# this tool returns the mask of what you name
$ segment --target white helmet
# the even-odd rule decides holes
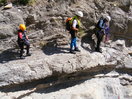
[[[77,16],[82,17],[83,17],[83,12],[79,11],[77,11],[76,14]]]
[[[111,17],[109,16],[107,16],[105,17],[107,21],[111,21]]]

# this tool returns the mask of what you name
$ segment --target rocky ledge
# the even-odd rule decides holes
[[[2,92],[9,92],[14,89],[24,85],[26,88],[28,84],[30,87],[32,84],[32,89],[24,91],[25,92],[18,91],[19,94],[15,95],[16,98],[20,99],[28,94],[29,94],[38,90],[57,85],[62,83],[66,83],[65,84],[86,79],[98,79],[106,77],[109,79],[116,77],[115,80],[118,78],[128,80],[126,81],[121,80],[122,85],[131,85],[132,80],[130,75],[132,75],[132,59],[131,54],[132,48],[129,48],[125,47],[125,42],[122,40],[117,40],[116,42],[112,42],[103,46],[102,49],[103,53],[93,52],[89,52],[88,47],[90,46],[87,44],[83,44],[83,46],[84,47],[80,46],[79,47],[82,51],[75,54],[70,54],[69,51],[69,46],[57,46],[56,48],[48,47],[46,49],[38,50],[33,50],[32,52],[32,56],[24,58],[23,60],[16,58],[18,60],[7,60],[10,56],[5,57],[4,53],[2,59],[2,55],[1,53],[0,72],[0,86],[2,94],[5,94]],[[9,97],[14,96],[15,93],[10,93],[10,95],[5,95],[5,97]],[[130,76],[125,76],[125,78],[120,74],[124,74],[126,73]],[[114,71],[118,73],[110,74],[112,73],[109,73]],[[35,82],[38,84],[33,84],[33,82]],[[96,98],[91,98],[94,99]]]
[[[93,67],[96,72],[96,70],[99,71],[95,68],[103,68],[101,69],[110,68],[114,69],[119,68],[117,69],[122,68],[131,70],[132,68],[132,57],[128,54],[130,53],[128,48],[125,47],[125,42],[123,41],[117,40],[119,41],[113,42],[107,46],[109,47],[102,47],[103,53],[94,52],[90,52],[84,49],[80,46],[81,50],[81,52],[77,52],[76,54],[70,54],[69,51],[69,47],[67,46],[62,46],[54,48],[50,47],[46,49],[36,51],[32,51],[32,53],[33,53],[31,57],[26,57],[26,59],[22,60],[15,60],[9,61],[11,60],[5,60],[7,59],[3,53],[3,55],[4,57],[1,56],[0,70],[0,87],[15,84],[21,84],[19,83],[29,82],[34,80],[43,79],[50,76],[55,75],[61,76],[62,75],[83,71],[91,71]],[[87,48],[87,44],[84,44],[85,48]],[[6,56],[9,57],[10,55]]]

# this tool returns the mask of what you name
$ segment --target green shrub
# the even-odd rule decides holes
[[[29,3],[30,0],[19,0],[19,2],[18,0],[19,4],[25,5]]]
[[[19,4],[26,5],[28,4],[31,5],[36,2],[34,1],[36,0],[19,0],[19,2],[18,0]]]
[[[15,4],[25,5],[29,4],[30,5],[34,4],[36,0],[0,0],[0,5],[2,5],[8,3],[9,1]]]
[[[0,4],[5,4],[7,1],[8,0],[0,0]]]

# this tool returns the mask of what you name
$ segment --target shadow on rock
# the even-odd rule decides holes
[[[91,68],[89,72],[89,70],[86,70],[82,71],[69,74],[56,74],[55,76],[55,74],[44,79],[36,80],[34,80],[34,81],[21,84],[11,85],[1,88],[0,89],[3,92],[7,92],[5,93],[12,92],[20,91],[24,90],[28,90],[21,94],[17,97],[14,99],[21,99],[35,92],[36,93],[42,94],[45,93],[49,93],[61,90],[61,89],[65,89],[76,85],[79,85],[87,80],[90,80],[94,78],[95,77],[96,79],[96,75],[101,74],[106,74],[114,70],[112,69],[115,69],[115,65],[111,66],[111,65],[109,66],[102,66],[104,67],[100,66],[95,68]],[[104,77],[103,75],[102,77]]]
[[[55,46],[51,47],[44,47],[42,48],[43,52],[47,55],[50,55],[62,53],[69,53],[69,48],[57,47],[53,47]]]
[[[12,49],[8,49],[4,51],[1,53],[0,54],[0,63],[5,63],[10,61],[17,60],[18,59],[18,55],[19,53],[17,52],[19,51],[13,48]]]
[[[93,39],[92,38],[93,33],[94,35],[94,30],[90,30],[88,31],[87,31],[85,36],[83,36],[81,40],[81,45],[83,49],[84,47],[84,49],[89,51],[90,52],[94,52],[95,48],[95,44]]]
[[[52,86],[45,88],[41,89],[35,92],[42,94],[43,93],[49,93],[58,91],[64,89],[75,86],[76,85],[78,85],[86,81],[87,80],[91,80],[89,79],[84,79],[84,80],[70,81],[69,81],[62,83],[56,84]]]
[[[53,40],[49,40],[42,48],[43,52],[47,55],[50,55],[62,53],[69,53],[69,48],[67,48],[65,47],[66,43],[65,45],[60,45],[57,40],[58,39],[51,39]]]

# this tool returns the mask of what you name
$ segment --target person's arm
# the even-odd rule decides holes
[[[72,29],[76,31],[78,31],[77,27],[76,29],[77,24],[77,20],[74,20],[72,25]]]
[[[29,40],[27,35],[26,38],[28,40]]]
[[[28,36],[26,36],[26,32],[28,31],[24,31],[24,36],[26,40],[30,40],[28,38]]]
[[[111,28],[107,27],[105,29],[105,34],[110,34],[110,29]]]

